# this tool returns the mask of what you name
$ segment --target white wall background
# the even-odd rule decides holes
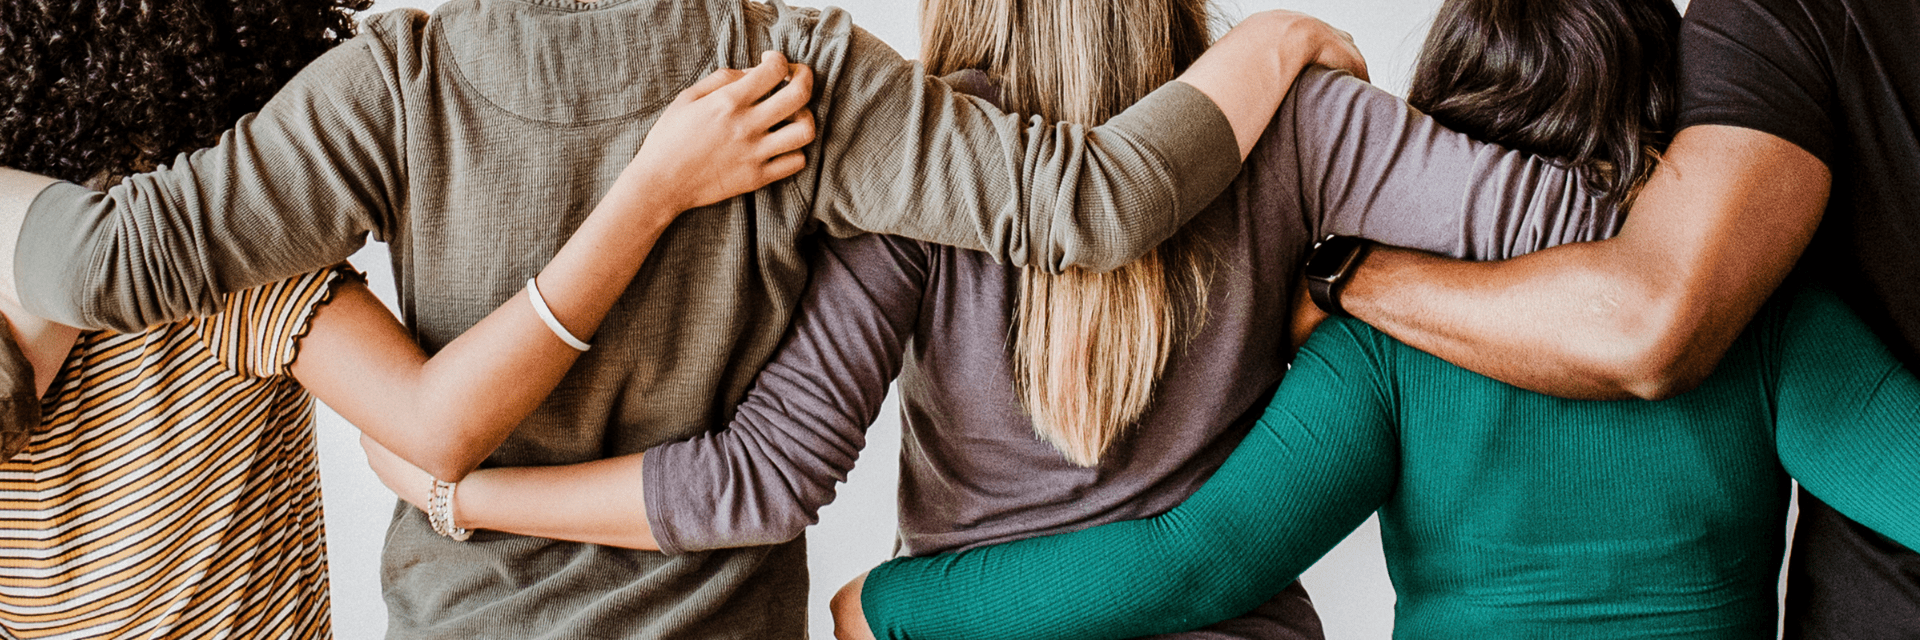
[[[323,409],[319,427],[336,635],[343,640],[381,638],[385,628],[385,609],[379,594],[377,559],[395,500],[365,466],[355,431],[334,413]],[[822,522],[810,531],[813,580],[813,637],[831,638],[831,622],[824,613],[826,598],[848,579],[885,559],[891,548],[895,511],[893,492],[899,447],[898,411],[890,404],[870,435],[869,446],[836,503],[822,511]],[[1282,8],[1308,12],[1352,33],[1369,60],[1375,83],[1403,95],[1414,57],[1438,0],[1219,0],[1220,14],[1232,21],[1256,11]],[[1384,639],[1390,635],[1393,597],[1380,554],[1377,525],[1371,522],[1309,571],[1305,578],[1332,640]],[[916,3],[912,0],[842,0],[832,3],[851,11],[857,22],[912,58],[917,50]],[[354,264],[369,272],[377,293],[392,301],[391,271],[384,246],[372,246],[354,257]],[[376,12],[406,7],[433,9],[441,0],[381,0]],[[826,0],[788,0],[792,4],[826,4]]]

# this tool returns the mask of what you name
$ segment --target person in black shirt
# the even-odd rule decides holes
[[[1837,290],[1912,371],[1920,361],[1920,110],[1920,3],[1913,0],[1694,0],[1685,18],[1680,55],[1681,116],[1677,134],[1615,239],[1562,247],[1503,262],[1466,263],[1384,246],[1369,253],[1348,278],[1340,302],[1346,311],[1412,345],[1463,367],[1530,390],[1574,398],[1665,398],[1687,391],[1708,375],[1765,299],[1795,269]],[[1849,520],[1802,491],[1802,513],[1788,573],[1787,638],[1920,638],[1920,555]]]

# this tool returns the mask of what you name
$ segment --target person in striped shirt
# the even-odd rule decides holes
[[[40,398],[40,419],[15,426],[0,455],[0,636],[23,638],[322,638],[331,636],[311,397],[319,397],[383,445],[451,482],[471,471],[559,383],[666,227],[680,212],[744,193],[796,172],[805,164],[796,150],[813,139],[807,82],[777,86],[798,69],[776,55],[750,71],[718,71],[682,93],[654,126],[622,177],[549,264],[521,292],[430,359],[352,269],[344,265],[229,295],[220,313],[129,334],[59,327],[0,299],[10,331],[0,336],[0,362],[21,386],[30,378]],[[0,51],[19,52],[0,61],[0,82],[21,92],[0,105],[0,164],[99,186],[212,142],[241,114],[256,109],[307,62],[350,33],[360,0],[289,0],[271,3],[93,1],[58,6],[11,0],[0,3]]]

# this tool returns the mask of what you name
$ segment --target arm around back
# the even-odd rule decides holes
[[[244,118],[212,148],[181,156],[173,165],[131,177],[104,194],[67,183],[51,186],[34,201],[17,240],[14,277],[24,306],[37,315],[72,326],[134,332],[156,324],[216,312],[224,295],[339,263],[363,244],[367,232],[382,230],[403,200],[404,157],[399,135],[406,113],[395,92],[400,51],[425,17],[416,13],[391,13],[368,20],[363,34],[322,56],[300,73],[256,115]]]
[[[1623,216],[1616,208],[1602,206],[1580,173],[1552,159],[1480,141],[1445,127],[1396,96],[1342,72],[1311,68],[1297,81],[1262,143],[1252,170],[1259,197],[1280,199],[1273,209],[1300,212],[1305,226],[1316,240],[1330,234],[1359,236],[1384,244],[1470,260],[1506,259],[1564,243],[1598,240],[1616,234]]]
[[[314,320],[305,356],[294,363],[293,374],[315,394],[379,442],[444,481],[458,481],[479,464],[556,388],[586,347],[568,341],[591,340],[606,315],[624,293],[659,238],[680,213],[756,189],[800,169],[799,148],[812,140],[804,108],[810,84],[796,82],[761,100],[790,70],[784,59],[772,56],[750,72],[718,71],[683,92],[664,113],[635,156],[597,206],[529,285],[429,358],[386,309],[359,283],[343,286]],[[425,488],[427,483],[415,482],[395,489]]]
[[[1305,346],[1264,416],[1214,476],[1183,504],[1160,516],[924,558],[897,558],[869,572],[862,587],[861,608],[875,636],[894,640],[997,637],[1043,639],[1118,639],[1189,630],[1238,616],[1270,599],[1359,525],[1390,496],[1398,471],[1398,446],[1392,419],[1387,365],[1378,347],[1385,339],[1356,322],[1340,321],[1325,325]]]
[[[864,447],[866,431],[878,416],[918,321],[930,266],[925,244],[900,238],[868,235],[825,241],[812,261],[812,279],[783,343],[759,375],[726,428],[690,440],[662,445],[647,451],[643,473],[646,514],[659,548],[667,553],[783,543],[794,539],[818,519],[818,509],[831,502]]]
[[[1785,294],[1793,296],[1779,340],[1775,439],[1783,467],[1809,491],[1840,512],[1911,549],[1920,549],[1920,381],[1897,361],[1883,343],[1836,296],[1824,290],[1813,289]]]
[[[631,548],[679,552],[784,542],[801,535],[852,467],[900,363],[905,343],[918,315],[920,284],[925,277],[919,243],[898,238],[866,236],[827,243],[814,263],[814,277],[785,343],[757,379],[727,429],[691,440],[659,446],[646,452],[573,465],[482,469],[467,476],[460,486],[454,515],[462,527]],[[387,485],[418,506],[425,505],[427,477],[380,446],[367,446],[368,458]]]
[[[1502,263],[1463,266],[1403,252],[1385,251],[1368,258],[1347,291],[1351,312],[1408,343],[1466,368],[1533,391],[1574,398],[1670,397],[1702,382],[1805,249],[1824,213],[1841,126],[1833,109],[1845,98],[1835,85],[1849,77],[1828,38],[1847,38],[1848,30],[1825,22],[1849,12],[1794,0],[1705,0],[1689,5],[1678,39],[1678,107],[1676,134],[1616,239],[1563,247]]]
[[[1364,71],[1364,64],[1338,32],[1304,15],[1269,12],[1247,19],[1182,75],[1103,125],[1055,124],[1001,112],[982,100],[961,95],[848,22],[843,12],[821,13],[809,42],[845,48],[794,54],[796,59],[811,60],[828,85],[822,88],[820,161],[801,180],[815,192],[814,212],[835,234],[886,233],[990,253],[1000,260],[1055,271],[1074,266],[1103,270],[1123,265],[1157,246],[1225,189],[1301,69],[1319,61]],[[784,19],[800,24],[802,12],[789,10]]]
[[[1831,178],[1824,164],[1803,149],[1770,134],[1735,127],[1699,125],[1680,132],[1640,195],[1616,238],[1568,245],[1501,262],[1465,263],[1403,250],[1378,250],[1367,258],[1343,294],[1349,312],[1409,344],[1467,369],[1540,393],[1582,399],[1666,398],[1691,388],[1707,377],[1752,316],[1785,277],[1819,225]]]

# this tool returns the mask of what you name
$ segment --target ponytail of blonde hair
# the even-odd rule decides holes
[[[1023,272],[1015,321],[1014,368],[1016,391],[1032,418],[1036,432],[1075,464],[1091,468],[1150,406],[1158,378],[1181,341],[1203,323],[1209,270],[1184,231],[1158,249],[1111,272],[1100,273],[1074,268],[1052,275],[1030,267]],[[930,73],[944,75],[967,69],[983,70],[997,83],[1005,110],[1055,120],[1098,125],[1167,82],[1200,55],[1209,42],[1207,0],[925,0],[922,13],[923,55]]]

